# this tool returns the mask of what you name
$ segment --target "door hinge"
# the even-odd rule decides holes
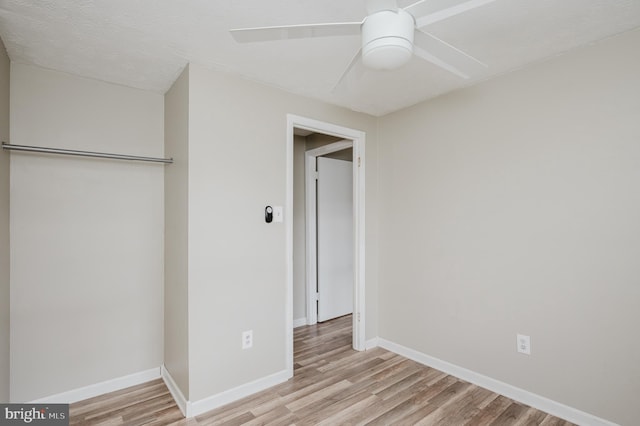
[[[357,321],[360,322],[361,320],[361,315],[359,311],[357,314]]]
[[[319,292],[316,292],[316,296],[315,294],[316,298],[316,301],[319,301]]]
[[[312,177],[316,180],[318,180],[319,176],[319,172],[317,171],[313,171],[312,173]]]
[[[361,157],[358,157],[357,162],[358,167],[362,166],[361,165]]]

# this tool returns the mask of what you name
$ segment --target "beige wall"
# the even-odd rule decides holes
[[[174,163],[165,168],[164,183],[165,234],[164,257],[165,261],[164,314],[164,364],[187,400],[189,399],[188,324],[188,199],[189,149],[188,145],[189,129],[189,75],[188,68],[186,68],[165,95],[164,117],[165,155],[174,159]]]
[[[10,287],[10,275],[9,271],[10,255],[9,226],[9,179],[10,175],[9,166],[9,153],[0,149],[0,402],[9,400],[9,387],[10,357],[9,344],[10,318],[9,309]],[[9,91],[10,61],[1,39],[0,40],[0,141],[9,143]]]
[[[640,321],[640,261],[640,119],[640,31],[635,31],[493,80],[381,118],[380,123],[380,337],[621,424],[635,424],[640,416],[637,396],[640,389],[640,341],[636,338]],[[532,353],[529,357],[516,353],[516,333],[531,335]]]
[[[189,259],[190,399],[195,401],[286,369],[285,360],[285,299],[286,283],[285,224],[264,224],[264,205],[284,205],[286,189],[286,114],[291,113],[362,130],[367,133],[367,199],[367,214],[375,215],[377,184],[375,122],[374,118],[286,93],[241,79],[210,71],[193,64],[190,68],[189,197]],[[375,277],[375,254],[367,262],[367,303],[374,298],[377,287]],[[250,329],[254,332],[254,347],[250,350],[241,350],[241,332]],[[368,253],[375,251],[375,220],[368,224],[367,235]],[[374,318],[377,303],[367,304],[367,314]],[[367,337],[374,337],[377,330],[367,327]]]
[[[13,153],[11,161],[11,400],[28,401],[157,367],[162,363],[163,341],[163,165],[71,157]],[[160,95],[14,63],[11,67],[11,127],[13,143],[153,156],[163,156],[163,99]]]

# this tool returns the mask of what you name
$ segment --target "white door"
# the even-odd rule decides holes
[[[339,160],[322,157],[317,157],[318,182],[317,187],[317,249],[318,321],[324,321],[341,316],[352,313],[353,309],[353,281],[354,277],[353,254],[353,187],[352,183],[353,163],[348,161]]]

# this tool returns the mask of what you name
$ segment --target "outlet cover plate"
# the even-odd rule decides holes
[[[517,351],[524,354],[529,355],[531,354],[531,345],[530,336],[525,335],[517,334]]]
[[[281,206],[274,206],[273,209],[273,222],[276,223],[282,223],[283,221],[283,207]]]
[[[242,349],[248,349],[252,347],[253,341],[252,330],[247,330],[249,331],[244,331],[242,334]]]

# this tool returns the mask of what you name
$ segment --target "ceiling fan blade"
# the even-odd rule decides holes
[[[346,78],[350,73],[354,74],[356,79],[360,79],[365,72],[366,71],[361,59],[361,49],[359,49],[355,56],[352,59],[350,63],[342,74],[340,78],[337,82],[332,89],[332,93],[344,82]]]
[[[414,53],[418,56],[462,78],[466,79],[477,74],[488,66],[475,58],[439,39],[429,34],[416,30],[414,34]]]
[[[366,0],[366,7],[368,15],[381,11],[388,10],[396,12],[398,8],[396,0]]]
[[[233,29],[229,31],[236,41],[242,43],[258,42],[279,40],[322,37],[356,35],[360,35],[360,29],[363,22],[346,22],[342,23],[330,23],[310,24],[283,26],[264,27]]]
[[[416,20],[416,27],[420,28],[425,26],[448,18],[482,6],[496,0],[421,0],[403,9],[413,15]]]

